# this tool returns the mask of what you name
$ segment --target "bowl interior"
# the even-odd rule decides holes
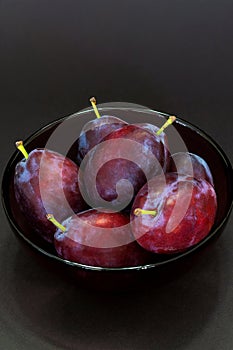
[[[222,150],[212,139],[201,130],[184,120],[178,118],[173,126],[168,128],[166,132],[170,145],[171,153],[187,150],[200,156],[205,159],[209,166],[213,176],[218,203],[217,213],[214,226],[208,236],[201,242],[194,247],[190,248],[186,252],[173,255],[155,255],[150,267],[170,262],[174,260],[190,253],[206,242],[219,231],[227,219],[229,215],[232,205],[233,192],[232,179],[233,174],[231,164]],[[93,111],[89,109],[68,117],[57,120],[30,136],[24,143],[26,148],[29,152],[35,148],[41,148],[45,147],[64,154],[68,154],[72,159],[75,155],[75,142],[84,124],[94,118]],[[18,162],[22,159],[20,152],[16,151],[11,158],[7,165],[3,176],[2,187],[2,195],[3,203],[8,219],[17,235],[34,248],[38,250],[42,253],[54,259],[62,260],[57,256],[54,248],[40,239],[37,235],[33,235],[31,228],[18,207],[14,194],[13,183],[15,167]],[[102,115],[113,115],[125,120],[130,123],[140,123],[145,122],[161,126],[167,118],[166,114],[146,109],[127,107],[104,107],[99,109]],[[75,263],[69,263],[73,265],[81,266],[88,269],[96,269],[93,267],[85,266]],[[133,269],[139,269],[144,267],[133,267]]]

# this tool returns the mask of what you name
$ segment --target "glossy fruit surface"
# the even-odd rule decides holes
[[[159,173],[163,172],[166,164],[164,145],[161,139],[141,126],[131,124],[124,126],[108,135],[94,152],[90,152],[90,155],[84,169],[84,183],[87,194],[90,199],[91,206],[95,207],[104,205],[118,209],[122,209],[129,204],[132,199],[147,180]],[[105,199],[105,204],[100,200]]]
[[[199,181],[191,177],[174,173],[169,173],[164,176],[158,176],[153,178],[141,189],[136,197],[132,208],[131,217],[131,224],[133,233],[141,246],[152,252],[163,254],[175,253],[180,252],[196,244],[208,235],[214,223],[217,206],[216,194],[213,187],[204,179]],[[157,216],[145,215],[134,216],[134,209],[139,208],[146,210],[157,210]]]
[[[102,141],[104,137],[111,133],[111,132],[120,128],[127,123],[117,117],[104,115],[98,118],[92,120],[85,124],[81,132],[77,142],[77,160],[78,164],[81,164],[82,160],[91,149]]]
[[[53,238],[56,228],[46,218],[46,214],[52,212],[59,220],[63,220],[74,212],[78,212],[88,208],[82,197],[79,189],[78,180],[78,174],[79,170],[76,164],[67,158],[55,152],[43,149],[36,149],[29,153],[28,159],[23,159],[16,165],[14,179],[14,187],[16,199],[19,207],[22,211],[33,229],[40,234],[43,238],[49,242],[53,242]]]
[[[66,227],[65,233],[59,230],[55,233],[54,239],[55,245],[58,255],[65,259],[87,265],[107,267],[118,267],[135,266],[145,264],[151,255],[138,245],[131,232],[129,221],[129,217],[121,213],[102,212],[91,208],[90,210],[74,215],[63,222],[62,225]]]
[[[213,177],[210,169],[206,161],[201,157],[195,154],[187,152],[180,152],[173,154],[172,157],[173,162],[169,163],[171,164],[170,169],[171,172],[177,172],[180,174],[187,175],[195,177],[194,178],[199,180],[204,179],[214,186]]]
[[[171,156],[169,148],[169,143],[168,138],[165,132],[163,132],[159,135],[156,135],[156,133],[161,129],[158,127],[150,123],[138,123],[134,125],[136,125],[148,131],[158,139],[158,142],[162,142],[164,146],[164,160],[163,169],[165,173],[169,168],[170,166],[170,156]]]

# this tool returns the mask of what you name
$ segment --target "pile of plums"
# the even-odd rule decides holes
[[[210,231],[214,223],[217,206],[217,202],[212,175],[208,165],[200,156],[186,152],[181,152],[171,155],[169,148],[169,141],[164,131],[165,127],[175,121],[171,116],[162,128],[147,123],[129,124],[114,116],[99,116],[95,119],[88,122],[83,128],[76,142],[76,157],[72,160],[56,152],[46,149],[36,149],[27,154],[21,141],[17,143],[18,149],[22,151],[24,158],[16,165],[14,181],[15,197],[33,232],[44,240],[54,245],[58,255],[64,259],[87,265],[105,267],[118,267],[139,266],[149,263],[156,254],[174,254],[184,251],[201,241]]]

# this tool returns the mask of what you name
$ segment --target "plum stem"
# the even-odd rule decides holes
[[[20,150],[22,154],[23,154],[26,159],[28,159],[29,156],[25,148],[24,149],[23,141],[17,141],[15,144],[18,150]]]
[[[150,215],[155,216],[157,215],[157,211],[155,210],[146,210],[138,208],[137,207],[134,211],[134,215],[138,216],[143,215]]]
[[[176,120],[176,117],[174,116],[170,116],[169,118],[163,125],[156,133],[157,136],[158,134],[158,136],[170,125]]]
[[[90,101],[91,103],[97,118],[100,118],[101,117],[98,110],[96,106],[96,101],[95,97],[91,97],[93,98],[90,98]]]
[[[63,232],[64,232],[66,231],[66,227],[61,224],[56,220],[52,214],[48,214],[47,213],[46,218],[50,221],[59,229]]]

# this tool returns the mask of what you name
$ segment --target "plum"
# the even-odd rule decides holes
[[[151,254],[142,248],[138,244],[135,240],[132,234],[129,222],[129,217],[122,213],[116,212],[100,211],[100,209],[90,209],[68,218],[60,224],[54,219],[53,215],[47,215],[47,218],[55,224],[58,228],[54,236],[54,242],[56,250],[59,256],[67,260],[91,266],[108,267],[118,267],[137,266],[147,263],[151,258]]]
[[[167,136],[164,131],[162,131],[161,132],[161,128],[149,123],[138,123],[134,125],[137,125],[147,130],[161,139],[162,144],[163,142],[164,148],[164,164],[163,168],[164,172],[167,172],[169,170],[170,166],[171,155],[170,153],[169,144]],[[172,124],[176,119],[176,117],[172,116],[170,120],[172,121]],[[163,128],[162,130],[165,128],[163,126]],[[158,133],[159,131],[159,135]]]
[[[118,129],[127,124],[127,123],[117,117],[104,115],[99,118],[92,120],[85,124],[83,128],[77,141],[77,162],[79,166],[86,155],[92,148],[98,144],[109,134],[113,131]]]
[[[91,103],[96,116],[96,119],[90,121],[86,123],[82,129],[79,137],[77,141],[77,154],[76,159],[79,166],[83,160],[88,152],[95,146],[101,142],[103,138],[113,131],[118,129],[127,124],[126,122],[116,117],[112,116],[104,115],[105,116],[100,116],[99,112],[96,106],[96,101],[95,96],[89,99]]]
[[[144,248],[152,252],[162,254],[178,253],[183,251],[199,242],[207,236],[211,229],[214,223],[217,207],[217,200],[215,191],[212,185],[204,179],[200,180],[195,179],[187,175],[179,175],[176,173],[168,173],[164,176],[159,175],[151,179],[142,188],[137,195],[133,204],[131,212],[131,223],[132,231],[139,244]]]
[[[171,157],[173,161],[170,164],[170,172],[177,172],[180,174],[189,175],[199,180],[204,179],[208,181],[212,186],[214,186],[213,177],[212,175],[209,167],[205,160],[201,157],[195,154],[187,152],[180,152],[173,154]]]
[[[80,192],[79,188],[78,179],[79,169],[77,165],[69,159],[53,151],[45,149],[36,149],[28,154],[24,153],[25,157],[16,165],[14,179],[14,185],[15,195],[18,205],[32,227],[42,238],[51,243],[56,229],[45,217],[46,213],[51,211],[57,216],[59,220],[63,220],[74,212],[76,213],[84,210],[88,208]]]
[[[90,152],[84,167],[84,186],[89,202],[92,207],[103,206],[116,209],[121,210],[127,206],[135,195],[148,179],[164,171],[166,164],[164,145],[160,137],[143,127],[131,124],[132,125],[126,125],[106,136],[98,147]]]

